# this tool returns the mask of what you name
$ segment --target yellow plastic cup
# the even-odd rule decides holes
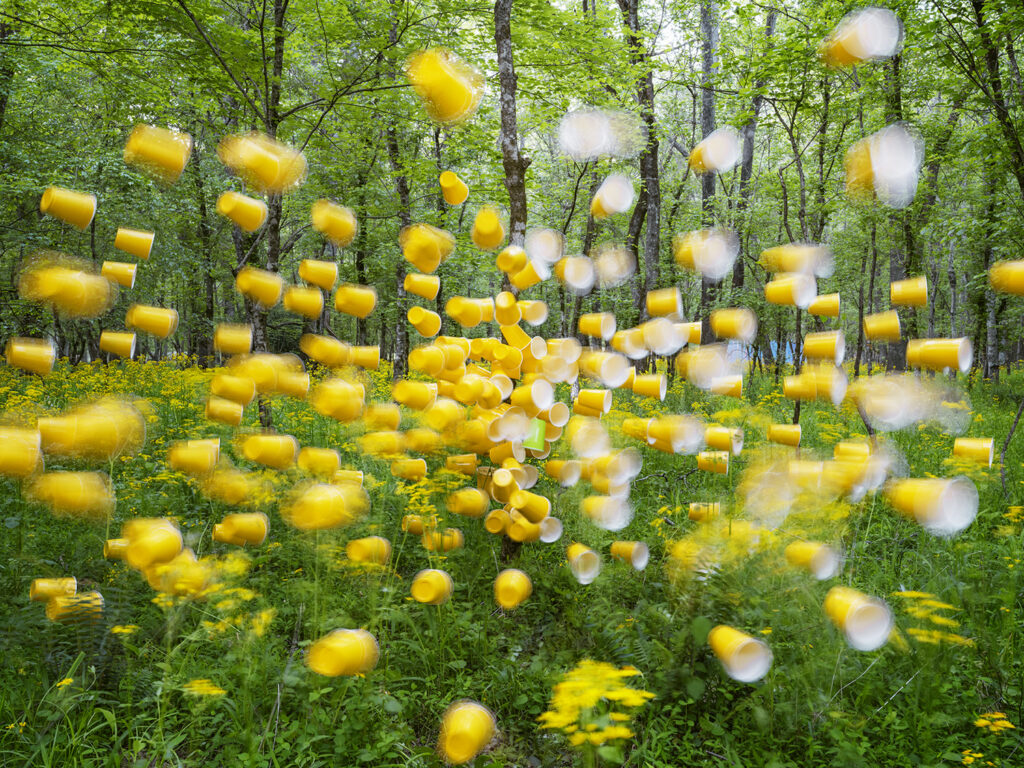
[[[215,395],[211,395],[207,400],[204,413],[208,420],[214,421],[237,427],[241,424],[243,417],[243,406],[237,402],[224,398],[219,397]]]
[[[756,335],[758,325],[756,315],[750,310],[746,308],[730,308],[713,310],[710,316],[710,325],[713,332],[718,339],[734,339],[745,344],[751,343]]]
[[[803,356],[809,359],[831,360],[835,365],[840,365],[844,359],[845,351],[845,338],[842,330],[807,333],[804,338],[803,349]]]
[[[323,293],[319,287],[311,287],[290,286],[284,290],[283,307],[286,311],[312,319],[319,318],[323,310]]]
[[[811,315],[833,317],[838,318],[840,315],[840,293],[818,295],[808,306],[807,310]]]
[[[637,394],[644,396],[653,398],[664,401],[667,391],[667,378],[664,374],[657,373],[649,374],[635,375],[632,384],[632,391]]]
[[[1024,260],[1017,261],[1006,261],[998,262],[989,269],[989,283],[993,290],[1017,295],[1024,296]]]
[[[353,523],[367,507],[368,503],[365,493],[359,484],[352,482],[334,482],[332,477],[332,484],[314,484],[302,488],[291,497],[289,501],[281,506],[281,515],[284,520],[299,530],[323,530],[336,528]]]
[[[22,478],[30,476],[43,466],[41,437],[38,429],[27,429],[15,427],[0,427],[0,475],[15,478]]]
[[[708,641],[715,655],[722,664],[728,676],[742,683],[752,683],[764,677],[770,669],[772,662],[772,653],[764,642],[727,625],[718,625],[712,629],[708,636]]]
[[[118,262],[106,261],[102,263],[101,271],[101,275],[107,279],[124,287],[129,288],[133,288],[136,276],[137,265],[128,263]]]
[[[101,333],[99,346],[101,350],[121,357],[131,358],[134,354],[136,343],[136,333],[126,331],[122,332],[106,330]]]
[[[902,478],[891,481],[886,488],[886,498],[895,509],[905,516],[917,522],[929,532],[942,537],[952,537],[964,530],[973,522],[977,514],[979,502],[977,489],[971,480],[963,476],[951,478]]]
[[[97,203],[95,195],[81,193],[58,187],[48,187],[44,192],[40,201],[40,212],[71,224],[81,230],[86,229],[92,221],[96,211]]]
[[[127,140],[123,153],[124,163],[147,171],[168,183],[172,183],[178,179],[188,162],[192,147],[191,135],[179,131],[142,124],[137,124]]]
[[[531,522],[537,524],[550,514],[552,503],[547,497],[520,489],[512,492],[510,498],[510,505]]]
[[[965,374],[970,369],[973,359],[973,350],[970,338],[966,337],[952,339],[912,339],[907,342],[906,359],[908,366],[940,371],[951,369]]]
[[[522,313],[514,294],[506,291],[501,291],[495,298],[495,317],[500,326],[513,326],[519,323],[522,318]]]
[[[182,551],[183,543],[180,531],[171,521],[164,518],[136,518],[124,525],[123,534],[129,541],[125,554],[125,559],[132,568],[142,571],[156,564],[170,561]]]
[[[369,370],[377,370],[380,363],[380,350],[379,346],[360,346],[356,347],[352,347],[350,353],[350,360],[353,365]]]
[[[103,548],[103,555],[105,559],[114,560],[124,560],[130,540],[126,538],[116,538],[105,540]]]
[[[688,159],[688,163],[691,170],[698,174],[715,173],[724,173],[733,168],[739,158],[738,132],[733,128],[727,126],[715,130],[699,143],[691,152]]]
[[[706,444],[715,450],[731,452],[733,456],[737,456],[741,453],[744,442],[744,432],[742,428],[732,428],[716,425],[706,427],[704,436]]]
[[[721,515],[721,506],[720,502],[690,502],[688,509],[688,519],[695,522],[707,522]]]
[[[890,303],[894,306],[907,306],[922,307],[927,305],[927,280],[925,276],[916,277],[890,283]]]
[[[297,461],[299,468],[308,473],[327,478],[331,477],[340,469],[340,454],[334,449],[306,446],[300,450]]]
[[[242,546],[246,544],[257,546],[263,543],[268,533],[269,523],[267,516],[262,513],[233,513],[225,516],[221,523],[214,526],[213,539],[220,542]]]
[[[256,393],[256,385],[251,379],[227,374],[216,374],[211,382],[211,394],[230,400],[244,406],[251,403]]]
[[[611,339],[615,332],[616,326],[615,316],[611,313],[590,313],[579,316],[578,327],[579,333],[607,341]]]
[[[676,287],[648,291],[646,298],[646,305],[649,316],[672,316],[682,314],[682,302],[680,290]]]
[[[786,398],[794,400],[814,400],[817,396],[817,389],[815,377],[806,372],[800,374],[784,377],[783,386],[783,393]]]
[[[77,594],[77,581],[75,577],[60,577],[58,578],[40,578],[32,580],[29,597],[31,601],[44,602],[56,597],[71,596]]]
[[[824,604],[824,609],[827,616],[844,634],[850,646],[857,650],[866,651],[876,650],[887,642],[894,624],[892,612],[888,605],[881,599],[867,595],[852,588],[837,586],[828,591]]]
[[[498,247],[505,238],[505,231],[500,219],[499,211],[492,207],[484,207],[476,214],[471,232],[471,238],[478,247],[485,250],[491,250]]]
[[[994,452],[994,438],[972,438],[962,437],[955,440],[954,444],[953,455],[986,464],[991,468]]]
[[[701,343],[702,333],[702,323],[698,321],[693,322],[676,324],[680,327],[680,335],[686,339],[687,343],[696,345]]]
[[[374,310],[377,300],[377,292],[373,287],[353,284],[344,284],[338,287],[335,297],[335,308],[340,312],[362,319],[366,317]]]
[[[176,331],[178,324],[178,315],[177,310],[173,309],[134,304],[129,309],[126,315],[125,324],[128,328],[135,328],[163,339],[167,338]]]
[[[451,253],[454,247],[454,238],[450,233],[423,223],[412,225],[403,229],[399,237],[399,242],[403,250],[403,257],[417,268],[421,273],[431,273],[435,271],[440,263]]]
[[[487,532],[497,535],[504,534],[511,522],[508,512],[502,508],[498,508],[490,511],[486,516],[484,520],[484,526]]]
[[[454,528],[449,528],[442,532],[434,530],[425,531],[421,539],[421,543],[426,550],[433,552],[439,551],[446,552],[456,549],[461,549],[464,545],[464,536],[461,530]]]
[[[863,326],[865,337],[870,341],[880,341],[892,342],[900,340],[900,322],[898,314],[895,310],[890,310],[865,316],[863,320]]]
[[[509,245],[500,252],[496,258],[496,266],[503,272],[510,275],[514,274],[522,270],[527,264],[528,258],[524,249],[519,246],[513,245]]]
[[[270,308],[276,305],[280,299],[283,291],[284,283],[283,278],[277,273],[250,267],[246,267],[239,272],[236,278],[236,289],[245,296],[264,308]]]
[[[232,324],[222,323],[215,326],[213,341],[214,350],[222,354],[232,355],[239,354],[247,354],[251,352],[253,340],[251,326],[246,324]]]
[[[440,286],[440,278],[436,275],[429,275],[417,273],[409,273],[404,277],[403,287],[405,291],[428,300],[434,300],[439,292]]]
[[[21,297],[50,305],[60,312],[74,318],[90,318],[97,317],[107,311],[116,297],[116,290],[107,278],[85,270],[63,265],[41,262],[32,264],[18,277],[18,290]]]
[[[441,330],[442,319],[437,313],[424,308],[420,306],[411,306],[407,313],[407,319],[421,336],[428,337],[436,336]]]
[[[445,171],[440,174],[439,180],[443,197],[446,203],[453,206],[461,205],[468,197],[469,189],[465,182],[461,180],[457,174],[451,171]]]
[[[601,560],[599,555],[591,549],[575,541],[567,548],[567,559],[574,576],[581,585],[591,584],[597,577],[601,568]]]
[[[697,462],[697,466],[699,470],[720,474],[728,473],[729,453],[725,451],[706,451],[698,453]]]
[[[420,515],[412,514],[408,514],[402,517],[400,526],[402,531],[418,536],[422,536],[425,531],[436,527],[439,519],[435,516],[424,517]]]
[[[367,673],[375,667],[379,659],[379,647],[375,637],[365,630],[337,629],[316,641],[309,649],[305,662],[313,672],[327,677],[352,676]]]
[[[295,463],[298,450],[298,443],[295,438],[290,435],[268,434],[255,434],[244,439],[241,446],[244,457],[249,461],[280,470],[287,469]]]
[[[801,273],[779,273],[775,279],[765,284],[764,290],[766,301],[773,304],[795,306],[801,309],[806,309],[816,296],[816,283],[813,276]]]
[[[415,410],[425,410],[435,403],[437,395],[437,385],[425,382],[419,382],[407,380],[400,380],[394,383],[392,395],[395,401]]]
[[[874,173],[871,155],[871,137],[857,141],[849,147],[844,158],[845,186],[847,194],[853,198],[870,199],[874,197]]]
[[[346,554],[350,561],[361,563],[385,564],[390,559],[391,551],[391,543],[386,539],[379,536],[373,536],[350,540],[346,546]]]
[[[442,605],[450,599],[453,591],[453,581],[450,575],[443,570],[433,569],[423,569],[415,576],[410,587],[410,592],[413,599],[420,603],[431,605]]]
[[[352,210],[346,207],[340,206],[325,199],[321,199],[315,202],[311,208],[311,220],[315,229],[322,234],[335,245],[339,247],[345,247],[351,243],[358,231],[358,223]]]
[[[392,475],[398,478],[412,482],[417,482],[425,477],[427,472],[426,460],[422,459],[400,459],[391,462],[391,471]]]
[[[55,515],[100,520],[107,518],[113,511],[115,500],[110,480],[106,474],[97,472],[48,472],[39,475],[33,479],[25,489],[26,498],[45,504]]]
[[[310,259],[303,259],[300,263],[298,272],[301,279],[310,284],[327,291],[332,290],[337,280],[338,272],[338,265],[332,262]]]
[[[645,543],[636,541],[616,541],[611,544],[610,553],[613,558],[629,564],[636,570],[643,570],[647,565],[649,561],[649,548]]]
[[[768,426],[767,437],[770,442],[793,447],[799,446],[801,437],[801,426],[798,424],[772,424]]]
[[[477,488],[467,487],[454,492],[447,497],[447,507],[449,511],[466,517],[481,518],[488,512],[490,505],[490,498],[485,492]]]
[[[268,213],[267,205],[262,201],[252,198],[233,191],[227,191],[220,195],[216,203],[217,213],[229,219],[246,232],[253,232],[261,227],[266,220]]]
[[[534,260],[528,260],[522,269],[510,275],[510,283],[519,291],[523,291],[545,280],[549,277],[549,273],[546,267]]]
[[[46,340],[28,338],[24,337],[12,337],[6,344],[5,355],[8,365],[44,376],[51,372],[56,356],[56,352],[52,343]]]
[[[333,337],[310,334],[304,334],[300,339],[300,350],[312,359],[328,367],[335,368],[351,364],[351,346]]]
[[[826,580],[834,577],[840,570],[842,559],[837,552],[823,543],[810,541],[795,541],[787,546],[784,553],[787,561],[793,566],[809,571],[818,580]]]
[[[98,622],[102,616],[104,601],[98,590],[74,595],[57,596],[46,602],[45,613],[48,619],[55,622],[68,624],[73,623]]]
[[[532,582],[529,576],[521,570],[515,569],[506,569],[499,573],[494,582],[494,590],[496,602],[505,610],[512,610],[524,602],[532,593]]]
[[[322,415],[327,416],[343,423],[349,423],[358,418],[362,413],[365,399],[365,391],[362,385],[348,382],[341,379],[331,379],[322,382],[313,390],[310,400],[315,410]]]
[[[405,72],[431,118],[442,123],[458,122],[468,117],[478,106],[481,96],[481,78],[446,49],[434,48],[415,53],[405,64]]]
[[[195,477],[209,473],[214,469],[220,459],[220,442],[219,438],[182,441],[172,444],[168,450],[167,459],[169,466],[173,469]]]
[[[140,259],[147,260],[150,255],[155,235],[153,232],[123,228],[118,228],[115,238],[114,247]]]
[[[484,705],[471,701],[463,701],[451,705],[443,715],[439,739],[438,750],[446,761],[453,764],[467,763],[479,754],[493,738],[495,733],[495,717]]]

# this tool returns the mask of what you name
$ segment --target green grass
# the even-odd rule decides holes
[[[1005,494],[997,471],[950,463],[953,438],[931,427],[890,436],[916,477],[969,471],[981,493],[978,519],[957,539],[937,539],[895,513],[878,494],[855,505],[803,495],[784,524],[775,530],[748,531],[740,480],[769,458],[785,458],[790,450],[765,444],[765,425],[793,417],[771,377],[750,377],[743,400],[711,396],[676,382],[665,404],[618,394],[606,422],[617,446],[636,445],[616,428],[625,416],[688,411],[746,429],[747,445],[724,477],[695,471],[696,459],[643,449],[644,467],[630,495],[637,516],[627,529],[615,534],[597,529],[576,511],[589,486],[563,490],[543,478],[536,491],[549,495],[566,531],[562,542],[510,549],[475,520],[445,515],[444,494],[451,478],[433,471],[424,485],[402,492],[385,463],[358,454],[359,426],[327,422],[298,400],[274,400],[275,426],[305,444],[335,447],[348,465],[365,471],[372,513],[358,525],[317,534],[291,530],[268,502],[272,530],[265,545],[247,550],[248,570],[225,578],[225,587],[248,590],[161,607],[144,579],[124,564],[102,560],[102,543],[133,516],[174,516],[198,556],[238,551],[210,540],[211,525],[233,510],[204,498],[195,483],[165,467],[164,454],[174,440],[219,434],[230,447],[232,430],[204,423],[201,406],[210,374],[184,365],[133,363],[60,369],[43,382],[2,370],[0,409],[26,418],[108,391],[138,394],[150,402],[146,448],[109,466],[119,500],[109,526],[55,517],[22,499],[18,482],[2,481],[0,554],[0,766],[434,766],[440,717],[449,704],[464,697],[482,702],[496,714],[499,735],[475,765],[570,766],[585,760],[561,734],[537,727],[558,678],[584,658],[639,668],[636,684],[657,697],[639,712],[621,758],[629,766],[730,765],[768,766],[951,765],[971,761],[1008,766],[1024,763],[1018,729],[994,732],[973,723],[982,712],[1001,711],[1017,727],[1024,719],[1022,520],[1008,509],[1024,502],[1024,438],[1018,436],[1007,455]],[[821,601],[835,582],[886,598],[896,613],[897,638],[876,653],[853,652],[824,616]],[[338,627],[364,627],[378,637],[381,661],[366,677],[327,679],[313,674],[303,663],[305,648],[324,633]],[[72,627],[47,622],[42,604],[27,600],[32,578],[72,574],[107,600],[102,622]],[[729,623],[770,643],[774,667],[762,682],[749,686],[727,679],[705,640],[717,623]],[[685,516],[690,501],[722,501],[727,535],[710,537],[720,553],[718,570],[699,578],[668,567],[674,541],[702,536]],[[1024,385],[1024,372],[1018,370],[1000,381],[969,384],[973,413],[967,434],[1005,439]],[[834,441],[865,433],[855,409],[804,404],[802,457],[830,457]],[[821,537],[845,549],[845,567],[836,581],[818,583],[785,565],[781,547],[800,536]],[[431,508],[465,533],[465,549],[431,554],[398,527],[402,515]],[[410,579],[426,566],[446,569],[456,582],[453,600],[439,608],[410,600]],[[493,601],[493,578],[504,567],[521,568],[533,577],[534,593],[518,610],[503,613]],[[388,568],[365,569],[345,561],[344,542],[371,533],[388,537],[395,548]],[[605,555],[604,570],[592,586],[577,585],[565,563],[565,545],[577,539]],[[607,558],[608,544],[617,538],[648,541],[653,557],[642,573]],[[219,697],[187,696],[182,685],[200,677],[227,691]],[[920,600],[892,595],[899,591],[925,591],[954,609],[923,610]],[[277,497],[303,478],[296,471],[267,473]],[[964,639],[933,644],[907,630],[940,630]],[[274,617],[261,635],[253,624],[270,611]],[[129,635],[109,631],[125,624],[139,627]],[[47,469],[76,466],[52,460]],[[380,374],[375,398],[385,397]],[[959,625],[935,624],[942,615]]]

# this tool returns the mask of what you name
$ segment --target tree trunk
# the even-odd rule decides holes
[[[706,139],[716,128],[714,81],[717,70],[717,50],[719,42],[718,13],[716,0],[700,0],[700,28],[702,59],[701,88],[701,129],[702,139]],[[701,219],[703,227],[710,227],[714,222],[714,200],[716,188],[716,173],[706,173],[701,176]],[[711,338],[708,308],[718,291],[706,279],[702,279],[700,313],[702,325],[702,338],[707,339]]]
[[[737,208],[737,218],[743,228],[745,245],[749,246],[750,223],[742,220],[747,211],[751,194],[750,182],[752,177],[754,148],[754,140],[760,111],[764,97],[762,92],[767,84],[767,79],[762,76],[755,83],[751,117],[742,127],[740,132],[743,142],[739,189],[739,200]],[[741,252],[735,263],[733,273],[733,284],[735,289],[742,289],[745,281],[744,256]],[[769,47],[776,27],[777,10],[773,8],[768,12],[765,28],[765,34]]]
[[[506,188],[509,196],[509,242],[521,247],[525,240],[527,210],[525,174],[531,160],[521,156],[517,123],[516,102],[517,77],[514,69],[511,34],[511,13],[513,0],[496,0],[494,7],[495,37],[500,87],[500,140]]]

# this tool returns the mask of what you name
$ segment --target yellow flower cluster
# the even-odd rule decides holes
[[[1015,729],[1015,726],[1007,719],[1005,714],[1001,712],[989,712],[981,715],[973,724],[978,727],[994,733],[998,733],[1004,730]]]
[[[126,625],[115,625],[110,628],[111,634],[128,635],[132,634],[140,628],[136,625],[132,624]]]
[[[572,746],[592,745],[597,747],[610,741],[633,738],[634,734],[628,724],[632,718],[631,714],[621,710],[641,707],[654,697],[652,693],[630,687],[624,681],[641,673],[631,665],[620,669],[608,663],[583,660],[577,667],[569,671],[554,688],[549,710],[538,718],[544,728],[559,729],[568,735]]]
[[[209,697],[216,696],[222,696],[226,694],[225,690],[212,683],[209,679],[193,679],[184,685],[182,689],[186,694],[196,696],[205,696]]]
[[[917,619],[925,620],[935,625],[952,629],[959,627],[960,623],[955,619],[942,615],[937,611],[956,611],[955,606],[939,600],[931,593],[912,591],[893,592],[893,595],[904,599],[903,609],[905,613]],[[927,628],[913,627],[907,629],[907,634],[919,642],[936,645],[944,643],[966,646],[973,646],[973,640],[951,632]]]
[[[59,689],[63,688],[69,685],[73,682],[73,678],[67,677],[57,682],[55,688]]]

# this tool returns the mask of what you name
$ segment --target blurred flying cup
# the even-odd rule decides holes
[[[433,569],[424,569],[417,573],[412,582],[410,589],[413,599],[420,603],[432,605],[442,605],[450,599],[453,591],[453,581],[450,575],[443,570]]]
[[[927,285],[927,279],[924,275],[894,282],[890,284],[890,303],[894,306],[903,306],[922,307],[927,305],[928,296]]]
[[[953,478],[902,478],[892,480],[886,488],[886,498],[895,509],[937,536],[950,537],[957,535],[973,522],[977,514],[979,503],[978,492],[973,482],[968,477],[958,476]]]
[[[581,543],[572,543],[567,550],[567,557],[570,568],[574,576],[581,585],[591,584],[597,577],[601,568],[601,560],[598,554]]]
[[[229,219],[245,232],[253,232],[261,227],[266,220],[268,213],[267,205],[263,201],[232,191],[228,191],[221,194],[218,198],[216,204],[217,213]]]
[[[136,333],[126,331],[122,332],[106,330],[101,333],[99,345],[101,350],[121,357],[130,358],[134,355],[136,344]]]
[[[168,464],[173,469],[195,477],[211,472],[218,463],[220,456],[220,442],[219,438],[182,441],[172,444],[167,455]]]
[[[482,78],[449,51],[441,47],[418,52],[409,58],[404,67],[405,73],[432,119],[442,123],[455,123],[468,118],[478,107],[482,93]]]
[[[767,437],[770,442],[793,447],[799,446],[801,437],[801,426],[798,424],[772,424],[768,426]]]
[[[49,472],[38,475],[25,489],[26,498],[45,504],[55,515],[101,520],[108,518],[113,511],[115,503],[114,492],[109,478],[106,474],[97,472]]]
[[[149,306],[134,303],[129,309],[126,315],[125,324],[128,328],[134,328],[151,334],[164,340],[176,331],[178,326],[178,312],[174,309]]]
[[[764,289],[766,301],[773,304],[795,306],[801,309],[806,309],[815,298],[817,289],[814,277],[810,275],[799,273],[779,273],[775,279],[765,284]]]
[[[689,168],[698,174],[715,173],[723,174],[734,168],[739,159],[740,155],[739,134],[731,125],[715,130],[693,148],[688,158]]]
[[[73,577],[62,577],[58,578],[38,578],[31,581],[29,597],[31,601],[44,602],[56,597],[65,596],[71,596],[77,594],[77,580]]]
[[[42,445],[39,429],[27,429],[16,427],[0,427],[0,475],[13,478],[24,478],[32,475],[43,466]]]
[[[386,539],[379,536],[373,536],[350,540],[346,546],[346,554],[350,561],[361,563],[386,564],[391,554],[391,543]]]
[[[408,273],[404,280],[403,287],[405,291],[429,300],[434,300],[439,292],[440,284],[440,278],[435,275],[427,275],[416,273]]]
[[[858,651],[872,651],[879,648],[887,642],[894,624],[892,611],[884,601],[848,587],[836,586],[829,591],[824,602],[824,609],[828,617],[844,634],[849,645]]]
[[[772,653],[764,642],[727,625],[718,625],[712,629],[708,636],[708,641],[715,655],[722,664],[728,676],[742,683],[753,683],[764,677],[770,669],[772,662]]]
[[[332,290],[337,280],[338,272],[338,265],[332,262],[310,259],[303,259],[300,263],[298,272],[301,279],[310,284],[327,291]]]
[[[865,337],[870,341],[882,341],[891,342],[898,341],[901,335],[899,315],[895,310],[890,310],[865,316],[863,320],[863,326]]]
[[[338,205],[326,199],[322,199],[315,202],[311,208],[311,220],[314,228],[323,235],[337,247],[344,247],[350,244],[358,231],[358,223],[352,210],[346,207]]]
[[[819,295],[808,305],[807,310],[810,314],[817,316],[825,316],[838,318],[840,314],[840,293],[832,293],[834,294]]]
[[[513,569],[507,569],[498,574],[494,583],[494,589],[495,599],[502,608],[506,610],[514,609],[528,599],[532,592],[532,583],[528,575],[521,570]]]
[[[758,325],[756,315],[750,310],[746,308],[713,309],[710,316],[710,326],[716,337],[720,339],[734,339],[745,344],[751,343],[756,335]]]
[[[970,338],[963,337],[952,339],[912,339],[907,342],[906,359],[908,367],[922,368],[939,371],[953,370],[962,373],[969,371],[973,360],[973,350]]]
[[[469,193],[469,189],[465,182],[455,173],[451,171],[443,171],[439,177],[439,181],[442,191],[442,195],[446,203],[453,206],[461,205],[467,198]]]
[[[124,163],[146,171],[168,183],[172,183],[179,178],[190,157],[192,146],[191,136],[183,132],[142,124],[137,124],[127,140],[123,153]]]
[[[636,570],[643,570],[647,566],[650,554],[646,543],[635,541],[616,541],[611,544],[610,553],[613,558],[629,564]]]
[[[136,276],[137,265],[129,263],[106,261],[102,263],[101,271],[101,275],[107,279],[124,287],[129,288],[133,288]]]
[[[839,571],[842,561],[840,554],[826,545],[819,542],[801,541],[794,541],[785,548],[785,559],[792,565],[811,572],[817,580],[826,580],[835,576]]]
[[[360,285],[347,283],[338,287],[335,297],[335,308],[340,312],[362,319],[367,317],[375,308],[377,301],[377,291],[371,286]]]
[[[890,58],[900,50],[903,40],[903,27],[898,17],[888,8],[871,7],[849,13],[823,42],[818,50],[823,62],[832,67],[847,67],[871,60]]]
[[[476,702],[470,701],[463,701],[451,705],[443,715],[439,738],[438,749],[445,761],[454,764],[468,763],[484,749],[494,736],[495,730],[495,720],[493,715],[487,708]]]
[[[993,290],[1001,292],[1024,296],[1024,260],[1018,261],[1006,261],[998,262],[989,269],[989,283]]]
[[[44,192],[40,201],[40,212],[69,223],[81,230],[86,229],[92,221],[96,211],[97,204],[95,195],[81,193],[58,187],[48,187]]]
[[[317,287],[289,286],[284,290],[283,307],[286,311],[311,319],[318,319],[323,311],[323,295],[321,289]]]
[[[312,671],[327,677],[350,676],[367,673],[375,667],[379,658],[379,647],[375,638],[365,630],[337,629],[316,641],[310,648],[305,661]]]
[[[137,230],[126,228],[118,228],[115,238],[114,247],[138,258],[145,260],[149,258],[155,236],[153,232]]]
[[[953,455],[985,464],[991,468],[994,452],[994,438],[972,438],[962,437],[955,440],[954,444]]]

